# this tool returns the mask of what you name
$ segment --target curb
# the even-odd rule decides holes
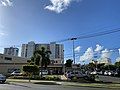
[[[63,85],[63,86],[75,86],[75,87],[90,87],[90,88],[108,88],[108,89],[120,89],[120,84],[112,84],[112,83],[105,84],[105,83],[75,83],[76,82],[38,81],[37,80],[35,81],[35,80],[31,80],[31,82],[28,82],[28,80],[24,80],[23,82],[22,80],[19,81],[19,80],[12,80],[11,81],[9,80],[9,81],[5,82],[9,84],[13,84],[13,85],[16,85],[16,83],[31,83],[31,84],[41,84],[41,85]],[[15,83],[15,82],[17,82]],[[18,84],[19,85],[19,84]],[[21,84],[20,84],[21,85]]]

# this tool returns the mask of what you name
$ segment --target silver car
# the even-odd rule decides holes
[[[6,76],[5,76],[2,74],[0,74],[0,82],[3,83],[6,81]]]

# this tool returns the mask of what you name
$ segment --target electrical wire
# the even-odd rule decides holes
[[[113,29],[108,31],[109,30],[105,31],[99,32],[91,34],[79,36],[79,37],[70,38],[56,41],[50,43],[59,43],[72,40],[83,39],[95,37],[106,35],[114,33],[120,32],[120,28],[115,28],[117,29]]]

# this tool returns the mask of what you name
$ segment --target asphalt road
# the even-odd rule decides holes
[[[85,87],[80,87],[70,86],[56,85],[42,85],[38,84],[24,83],[15,83],[13,84],[0,84],[0,90],[118,90],[116,89],[111,89],[103,88],[99,88]]]
[[[99,75],[99,80],[105,82],[111,82],[116,83],[120,83],[120,78],[116,77],[107,76]]]

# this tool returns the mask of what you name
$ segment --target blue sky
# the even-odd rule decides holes
[[[54,41],[75,37],[79,37],[79,36],[102,31],[107,31],[111,30],[115,28],[119,28],[120,26],[120,0],[56,0],[56,1],[60,1],[58,3],[62,3],[63,6],[57,6],[55,1],[55,0],[4,0],[0,0],[0,47],[0,52],[2,52],[4,47],[6,47],[16,45],[22,45],[20,44],[26,43],[30,41],[34,41],[37,43],[48,43]],[[96,44],[103,46],[108,49],[120,47],[120,32],[119,32],[112,34],[93,38],[83,39],[75,41],[75,47],[80,46],[81,48],[79,53],[81,53],[78,55],[83,55],[87,48],[91,47],[94,49],[96,48]],[[71,54],[72,56],[72,43],[73,42],[70,41],[62,43],[65,45],[65,54]],[[111,57],[114,63],[116,57],[118,56],[118,52],[116,52],[111,55]],[[79,61],[79,57],[77,58],[77,61]],[[56,5],[57,9],[55,7]],[[50,2],[53,1],[55,2]]]

